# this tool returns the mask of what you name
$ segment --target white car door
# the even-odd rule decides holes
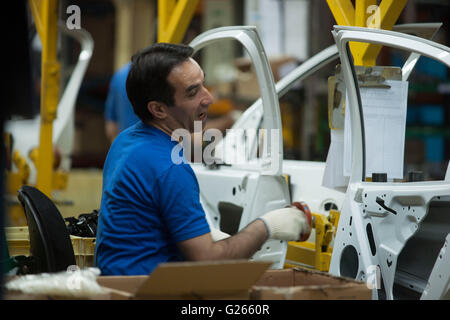
[[[281,132],[281,119],[278,100],[275,89],[273,77],[265,52],[255,27],[224,27],[208,31],[195,38],[190,44],[196,51],[210,44],[230,39],[240,42],[247,51],[253,63],[262,96],[262,104],[264,113],[263,124],[265,130],[264,139],[265,153],[251,161],[228,161],[227,165],[212,169],[201,164],[192,164],[200,186],[200,193],[201,202],[207,214],[210,224],[230,234],[236,233],[258,217],[267,212],[290,204],[289,192],[287,183],[282,174],[283,148]],[[273,261],[272,268],[283,268],[287,247],[287,241],[269,240],[262,247],[252,258],[255,259]]]
[[[342,208],[330,266],[330,273],[369,282],[374,286],[373,297],[391,299],[429,297],[442,298],[448,291],[450,266],[444,265],[449,262],[446,238],[450,232],[450,178],[448,173],[444,181],[403,182],[365,182],[365,167],[366,163],[365,148],[366,143],[360,93],[349,48],[349,41],[374,43],[426,56],[450,67],[450,48],[434,42],[406,34],[391,31],[350,27],[335,27],[333,33],[339,52],[348,98],[348,109],[350,113],[352,153],[352,163],[350,181]]]

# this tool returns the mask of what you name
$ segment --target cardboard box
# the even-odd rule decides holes
[[[250,292],[250,299],[257,300],[368,300],[372,299],[372,292],[364,282],[360,282],[347,278],[333,276],[327,273],[309,270],[296,267],[292,269],[274,270],[269,270],[255,283]]]
[[[335,300],[370,300],[373,292],[367,288],[366,283],[356,281],[348,278],[336,277],[326,273],[299,268],[276,270],[267,270],[271,263],[242,260],[231,260],[229,261],[205,262],[188,262],[160,264],[150,276],[102,276],[97,279],[98,283],[110,290],[111,299],[117,300],[124,299],[223,299],[232,300],[241,299],[264,300],[322,300],[326,299]]]
[[[183,299],[248,299],[250,289],[270,266],[271,262],[240,260],[228,260],[226,261],[202,262],[188,262],[166,263],[161,264],[148,276],[101,276],[96,280],[100,285],[109,289],[112,299],[160,299],[164,300]]]
[[[165,263],[159,265],[150,276],[99,276],[96,281],[108,292],[98,296],[85,298],[96,300],[137,300],[141,299],[162,300],[181,300],[185,299],[196,300],[294,300],[370,300],[373,292],[367,288],[366,283],[358,282],[348,278],[336,277],[326,273],[298,268],[278,270],[266,270],[270,267],[271,262],[241,260],[229,260],[227,261]],[[31,295],[18,292],[7,292],[5,299],[23,300],[34,299],[83,299],[43,295]]]

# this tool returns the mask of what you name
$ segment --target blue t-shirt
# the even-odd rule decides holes
[[[132,63],[128,63],[118,70],[113,76],[111,80],[107,98],[105,105],[105,110],[104,114],[105,120],[116,122],[118,125],[120,132],[139,121],[139,119],[134,112],[132,105],[128,98],[126,90],[126,80]]]
[[[113,142],[104,165],[103,174],[102,198],[97,231],[96,256],[96,266],[100,268],[103,275],[148,275],[160,262],[183,261],[184,257],[179,250],[176,243],[211,232],[199,199],[199,185],[192,169],[188,163],[174,164],[171,157],[173,150],[180,150],[176,142],[171,140],[170,136],[158,129],[140,121],[121,133]]]

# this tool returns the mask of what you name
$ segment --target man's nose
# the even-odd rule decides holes
[[[214,102],[214,98],[213,96],[207,88],[204,88],[204,96],[202,100],[202,104],[207,105],[209,105],[213,103]]]

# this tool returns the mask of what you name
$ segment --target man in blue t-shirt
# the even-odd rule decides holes
[[[284,208],[266,213],[232,237],[209,227],[205,214],[199,200],[199,186],[193,170],[187,162],[172,161],[172,152],[178,144],[170,138],[176,129],[184,129],[194,133],[194,121],[206,122],[208,107],[214,100],[204,85],[204,72],[192,57],[193,49],[188,46],[158,43],[134,55],[126,84],[127,94],[140,121],[118,135],[110,148],[103,171],[103,186],[96,245],[96,266],[100,268],[103,275],[145,275],[151,273],[158,264],[164,262],[190,260],[189,261],[250,258],[269,238],[291,241],[297,240],[310,231],[310,226],[303,212],[295,208]]]
[[[105,105],[104,117],[105,119],[105,132],[108,139],[111,143],[119,133],[139,121],[139,119],[134,112],[131,104],[128,98],[126,90],[126,81],[131,65],[131,61],[118,70],[113,76],[110,82],[109,89]]]

